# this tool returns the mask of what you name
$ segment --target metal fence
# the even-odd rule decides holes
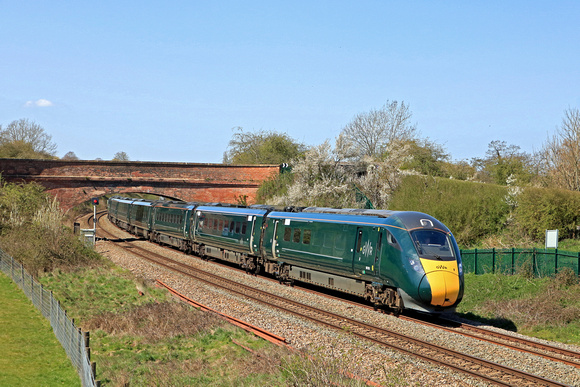
[[[461,254],[463,262],[464,272],[477,274],[492,273],[512,274],[521,273],[532,274],[537,277],[553,276],[564,268],[569,268],[573,270],[576,275],[580,275],[580,252],[572,252],[560,251],[557,249],[513,249],[483,249],[461,250]]]
[[[95,363],[90,363],[89,332],[83,332],[67,317],[66,313],[61,307],[59,302],[53,297],[52,292],[47,290],[29,274],[26,271],[22,265],[0,249],[0,269],[7,275],[23,290],[25,294],[41,312],[43,316],[49,320],[55,335],[65,350],[73,365],[79,374],[83,386],[100,386],[100,382],[95,380]]]

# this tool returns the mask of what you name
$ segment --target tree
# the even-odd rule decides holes
[[[385,152],[388,144],[396,142],[403,142],[414,139],[416,130],[416,125],[411,124],[412,113],[407,105],[403,101],[400,105],[397,101],[388,102],[380,109],[358,114],[343,128],[341,133],[345,141],[351,144],[353,153],[349,156],[360,159],[366,156],[377,158]]]
[[[306,150],[306,146],[304,144],[297,142],[285,133],[279,133],[271,131],[244,132],[242,127],[236,127],[228,146],[229,149],[224,153],[223,162],[229,164],[278,164],[287,163],[296,158]]]
[[[130,161],[130,159],[127,153],[123,151],[120,151],[115,154],[112,160],[113,161]]]
[[[79,159],[73,151],[68,151],[62,158],[62,160],[79,160]]]
[[[406,142],[408,149],[408,158],[401,164],[401,169],[411,169],[424,175],[439,176],[444,176],[445,172],[444,167],[450,156],[445,152],[444,147],[427,139],[421,139],[419,140],[410,140]]]
[[[562,188],[571,190],[580,191],[580,109],[566,109],[562,124],[557,130],[553,137],[548,139],[543,148],[542,153],[543,164],[547,175],[550,181],[555,185]]]
[[[53,158],[56,153],[57,146],[52,141],[52,136],[48,135],[41,126],[26,119],[21,119],[12,122],[4,129],[0,128],[0,157],[15,158],[37,158],[46,159]]]
[[[480,159],[475,157],[472,161],[473,165],[478,169],[480,173],[479,177],[481,180],[491,182],[502,185],[506,185],[511,175],[511,181],[515,178],[518,183],[529,183],[534,175],[534,165],[532,156],[525,152],[521,152],[519,146],[515,145],[509,145],[504,141],[495,140],[490,142],[486,154],[486,158]]]

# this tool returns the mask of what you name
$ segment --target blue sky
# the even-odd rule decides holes
[[[0,1],[0,125],[5,126],[16,119],[27,118],[42,126],[58,146],[57,157],[72,150],[80,159],[111,159],[117,151],[125,151],[131,160],[219,163],[236,126],[247,130],[276,130],[312,146],[334,138],[356,114],[383,106],[388,99],[407,102],[421,135],[442,144],[455,161],[484,156],[490,141],[497,140],[520,146],[523,151],[537,151],[561,123],[566,108],[580,108],[580,1],[398,1],[214,1]]]

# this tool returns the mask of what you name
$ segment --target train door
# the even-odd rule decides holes
[[[274,220],[274,225],[272,238],[271,242],[272,254],[273,259],[277,259],[279,254],[278,255],[279,251],[277,251],[278,243],[278,237],[277,232],[278,234],[278,228],[279,220]]]
[[[353,264],[353,270],[355,275],[368,275],[375,276],[378,270],[377,264],[375,264],[378,259],[378,254],[379,246],[377,246],[378,233],[376,229],[368,227],[357,227],[357,231],[355,245]]]

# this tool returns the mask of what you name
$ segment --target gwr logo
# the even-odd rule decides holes
[[[370,240],[366,242],[362,249],[362,253],[363,255],[368,257],[368,256],[372,255],[373,251],[373,249],[371,241]]]
[[[435,267],[438,269],[441,270],[447,270],[448,268],[444,265],[439,265]]]

